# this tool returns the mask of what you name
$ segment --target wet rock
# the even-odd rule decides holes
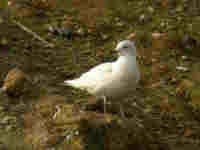
[[[23,94],[24,93],[29,91],[31,87],[31,81],[29,77],[23,72],[19,69],[17,68],[13,68],[15,69],[11,69],[8,73],[5,79],[4,80],[3,86],[2,86],[1,90],[5,92],[10,96],[19,96]]]

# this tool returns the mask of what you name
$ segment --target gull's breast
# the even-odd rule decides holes
[[[95,95],[100,96],[104,95],[110,98],[116,98],[125,97],[130,94],[134,92],[132,91],[135,91],[137,80],[138,69],[137,67],[136,60],[134,63],[134,58],[131,58],[131,60],[123,60],[117,61],[114,65],[113,72],[111,73],[113,74],[108,77],[102,82],[98,84],[94,90]]]

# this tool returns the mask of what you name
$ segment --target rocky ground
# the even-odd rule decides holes
[[[200,74],[199,48],[200,20],[200,3],[195,0],[156,0],[152,1],[138,0],[93,1],[89,0],[85,1],[75,0],[71,2],[59,0],[11,0],[2,2],[0,21],[0,83],[1,87],[0,94],[0,150],[48,150],[62,150],[66,149],[75,150],[127,150],[131,149],[144,150],[198,150],[200,146]],[[75,78],[92,67],[102,62],[116,60],[114,49],[117,42],[124,39],[136,40],[139,62],[142,78],[135,93],[129,99],[117,100],[122,102],[126,117],[122,118],[119,113],[119,108],[115,103],[107,106],[108,112],[104,115],[102,103],[83,91],[78,90],[68,87],[63,87],[60,83],[67,79]]]

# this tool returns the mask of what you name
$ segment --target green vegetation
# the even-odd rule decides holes
[[[0,93],[0,148],[12,150],[31,149],[35,150],[52,148],[60,150],[68,149],[73,150],[97,150],[101,149],[110,150],[126,150],[131,146],[139,150],[157,150],[161,149],[172,150],[176,149],[191,150],[197,150],[200,146],[200,104],[199,86],[200,82],[199,42],[200,38],[200,19],[199,15],[200,9],[200,2],[193,0],[122,0],[107,0],[101,1],[87,0],[83,1],[79,0],[68,1],[64,0],[14,0],[10,2],[9,9],[2,9],[6,15],[0,16],[0,84],[2,85],[8,71],[16,67],[23,71],[30,78],[33,83],[30,87],[29,93],[25,93],[17,97],[13,97]],[[69,87],[64,87],[60,85],[64,80],[77,77],[90,68],[102,62],[115,60],[116,56],[113,50],[117,41],[125,39],[136,40],[138,57],[142,78],[137,90],[128,100],[122,100],[127,118],[123,120],[118,114],[119,109],[113,104],[108,106],[108,114],[103,114],[102,105],[97,102],[86,93]],[[13,21],[17,21],[38,35],[53,46],[49,48],[48,44],[21,28]],[[0,1],[0,8],[5,8],[8,1]]]

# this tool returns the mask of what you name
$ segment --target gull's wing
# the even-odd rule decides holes
[[[81,78],[84,79],[94,79],[92,80],[99,78],[103,78],[101,77],[106,76],[112,72],[112,63],[102,63],[104,64],[100,64],[95,67],[91,69],[87,72],[82,74],[80,78],[81,80]]]
[[[94,88],[101,82],[104,82],[104,80],[111,76],[112,70],[112,63],[105,63],[98,65],[87,72],[81,75],[80,78],[79,78],[72,80],[65,80],[64,83],[73,87],[87,90],[88,92],[92,91],[90,90]]]

